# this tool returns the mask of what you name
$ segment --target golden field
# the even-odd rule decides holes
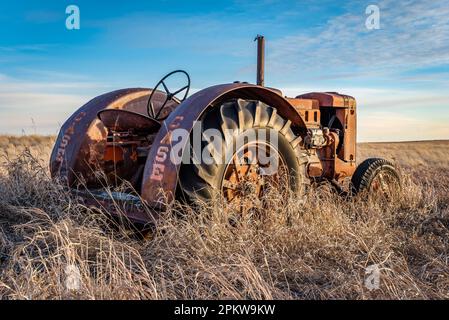
[[[196,211],[175,204],[159,222],[151,240],[141,240],[122,226],[112,223],[102,214],[85,208],[60,186],[51,181],[48,172],[48,160],[54,138],[37,136],[16,137],[0,136],[0,299],[250,299],[449,299],[449,141],[386,143],[364,143],[358,145],[358,160],[374,156],[394,160],[400,171],[404,188],[399,200],[392,203],[377,203],[358,198],[344,199],[325,185],[311,191],[303,205],[293,198],[271,197],[262,219],[243,218],[236,226],[230,226],[226,217],[230,208],[220,206],[214,210],[206,207]],[[371,290],[365,286],[366,268],[376,264],[380,272],[379,288]],[[66,284],[68,264],[79,271],[80,285],[77,290],[68,290]]]

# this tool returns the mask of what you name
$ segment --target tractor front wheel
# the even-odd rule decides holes
[[[396,197],[397,197],[401,189],[401,184],[399,175],[393,163],[387,160],[380,158],[368,158],[358,166],[351,180],[353,194],[358,194],[368,198],[376,198],[380,197],[384,199],[391,200]]]

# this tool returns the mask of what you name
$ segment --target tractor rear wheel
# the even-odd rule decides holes
[[[236,99],[214,107],[201,118],[201,136],[206,140],[201,143],[202,156],[211,155],[209,160],[199,156],[195,151],[195,140],[191,135],[190,144],[190,164],[183,164],[180,171],[179,182],[179,189],[183,199],[191,202],[197,199],[203,200],[209,200],[218,193],[228,202],[236,203],[243,206],[244,198],[260,199],[274,185],[281,188],[287,188],[300,196],[304,193],[308,180],[305,174],[307,155],[300,147],[301,137],[295,135],[291,128],[291,121],[285,119],[278,114],[276,109],[261,102]],[[210,138],[211,133],[214,137]]]
[[[368,158],[358,166],[351,180],[353,194],[362,194],[369,198],[376,197],[380,197],[389,200],[391,200],[398,196],[401,189],[401,184],[399,175],[393,163],[385,159],[379,158]]]

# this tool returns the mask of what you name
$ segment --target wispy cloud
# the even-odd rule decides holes
[[[403,113],[391,111],[385,111],[365,114],[359,111],[360,116],[358,122],[358,141],[362,142],[393,141],[424,140],[449,139],[448,118],[442,119],[433,119],[409,116]]]
[[[34,133],[49,134],[56,134],[60,126],[71,113],[75,110],[88,101],[89,97],[72,94],[66,94],[30,92],[14,92],[8,93],[0,92],[0,133],[10,133],[19,134],[23,132],[30,134]]]
[[[88,86],[93,84],[88,75],[81,74],[55,70],[37,69],[30,68],[24,67],[15,67],[16,74],[24,76],[31,78],[40,79],[41,82],[52,81],[57,82],[62,81],[64,82],[73,81],[80,86],[84,81]],[[100,86],[99,82],[98,84],[94,84],[95,87]]]
[[[381,71],[388,73],[412,69],[416,67],[431,66],[449,63],[449,6],[447,1],[430,1],[417,0],[399,1],[384,0],[379,3],[381,18],[381,30],[368,30],[365,26],[365,7],[370,3],[354,5],[350,12],[330,19],[324,26],[312,29],[304,30],[269,43],[269,63],[274,71],[284,72],[288,70],[291,72],[304,70],[325,73],[335,73],[344,70],[352,70],[356,72]]]
[[[11,93],[26,94],[31,92],[42,93],[62,93],[66,92],[79,93],[97,92],[111,89],[111,87],[98,82],[86,81],[74,81],[72,77],[78,78],[76,75],[69,74],[65,75],[59,72],[43,71],[42,72],[35,70],[36,74],[54,75],[51,79],[42,79],[42,77],[38,77],[39,80],[25,80],[22,78],[11,77],[4,74],[0,74],[0,93],[7,94]]]
[[[57,45],[55,44],[20,44],[22,45],[6,46],[0,46],[0,52],[11,52],[15,53],[32,52],[45,52],[52,48],[53,48]]]
[[[4,45],[0,45],[0,63],[4,64],[5,66],[9,66],[26,62],[35,61],[39,60],[42,55],[48,54],[52,50],[59,46],[56,44],[51,44],[39,43],[35,44],[31,43],[25,43],[27,44],[13,45],[6,46]]]
[[[108,87],[98,83],[88,82],[66,82],[60,81],[56,82],[34,81],[19,79],[2,74],[0,74],[0,133],[12,133],[19,134],[23,132],[28,133],[40,133],[55,134],[60,126],[70,114],[93,97],[103,92],[112,90]]]

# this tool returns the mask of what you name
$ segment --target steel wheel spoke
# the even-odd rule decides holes
[[[189,86],[184,86],[184,87],[176,91],[172,94],[174,96],[179,93],[187,89],[188,87]]]
[[[164,81],[161,82],[167,95],[170,94],[171,94],[171,93],[167,87]]]
[[[235,170],[235,172],[237,179],[239,182],[242,181],[243,178],[241,174],[241,168],[242,168],[238,160],[237,161],[237,156],[236,154],[233,158],[233,162]]]
[[[235,184],[231,182],[228,180],[223,180],[223,187],[227,188],[228,189],[235,190],[237,189]]]
[[[282,175],[278,167],[276,171],[271,170],[268,175],[264,173],[264,168],[260,162],[264,155],[268,158],[271,153],[278,152],[269,145],[261,145],[257,142],[244,145],[239,151],[235,152],[227,166],[222,182],[221,189],[228,203],[232,203],[235,209],[239,211],[241,215],[251,214],[252,210],[261,207],[266,203],[263,197],[270,190],[269,186],[279,184],[279,180]],[[281,157],[279,160],[283,163]]]

